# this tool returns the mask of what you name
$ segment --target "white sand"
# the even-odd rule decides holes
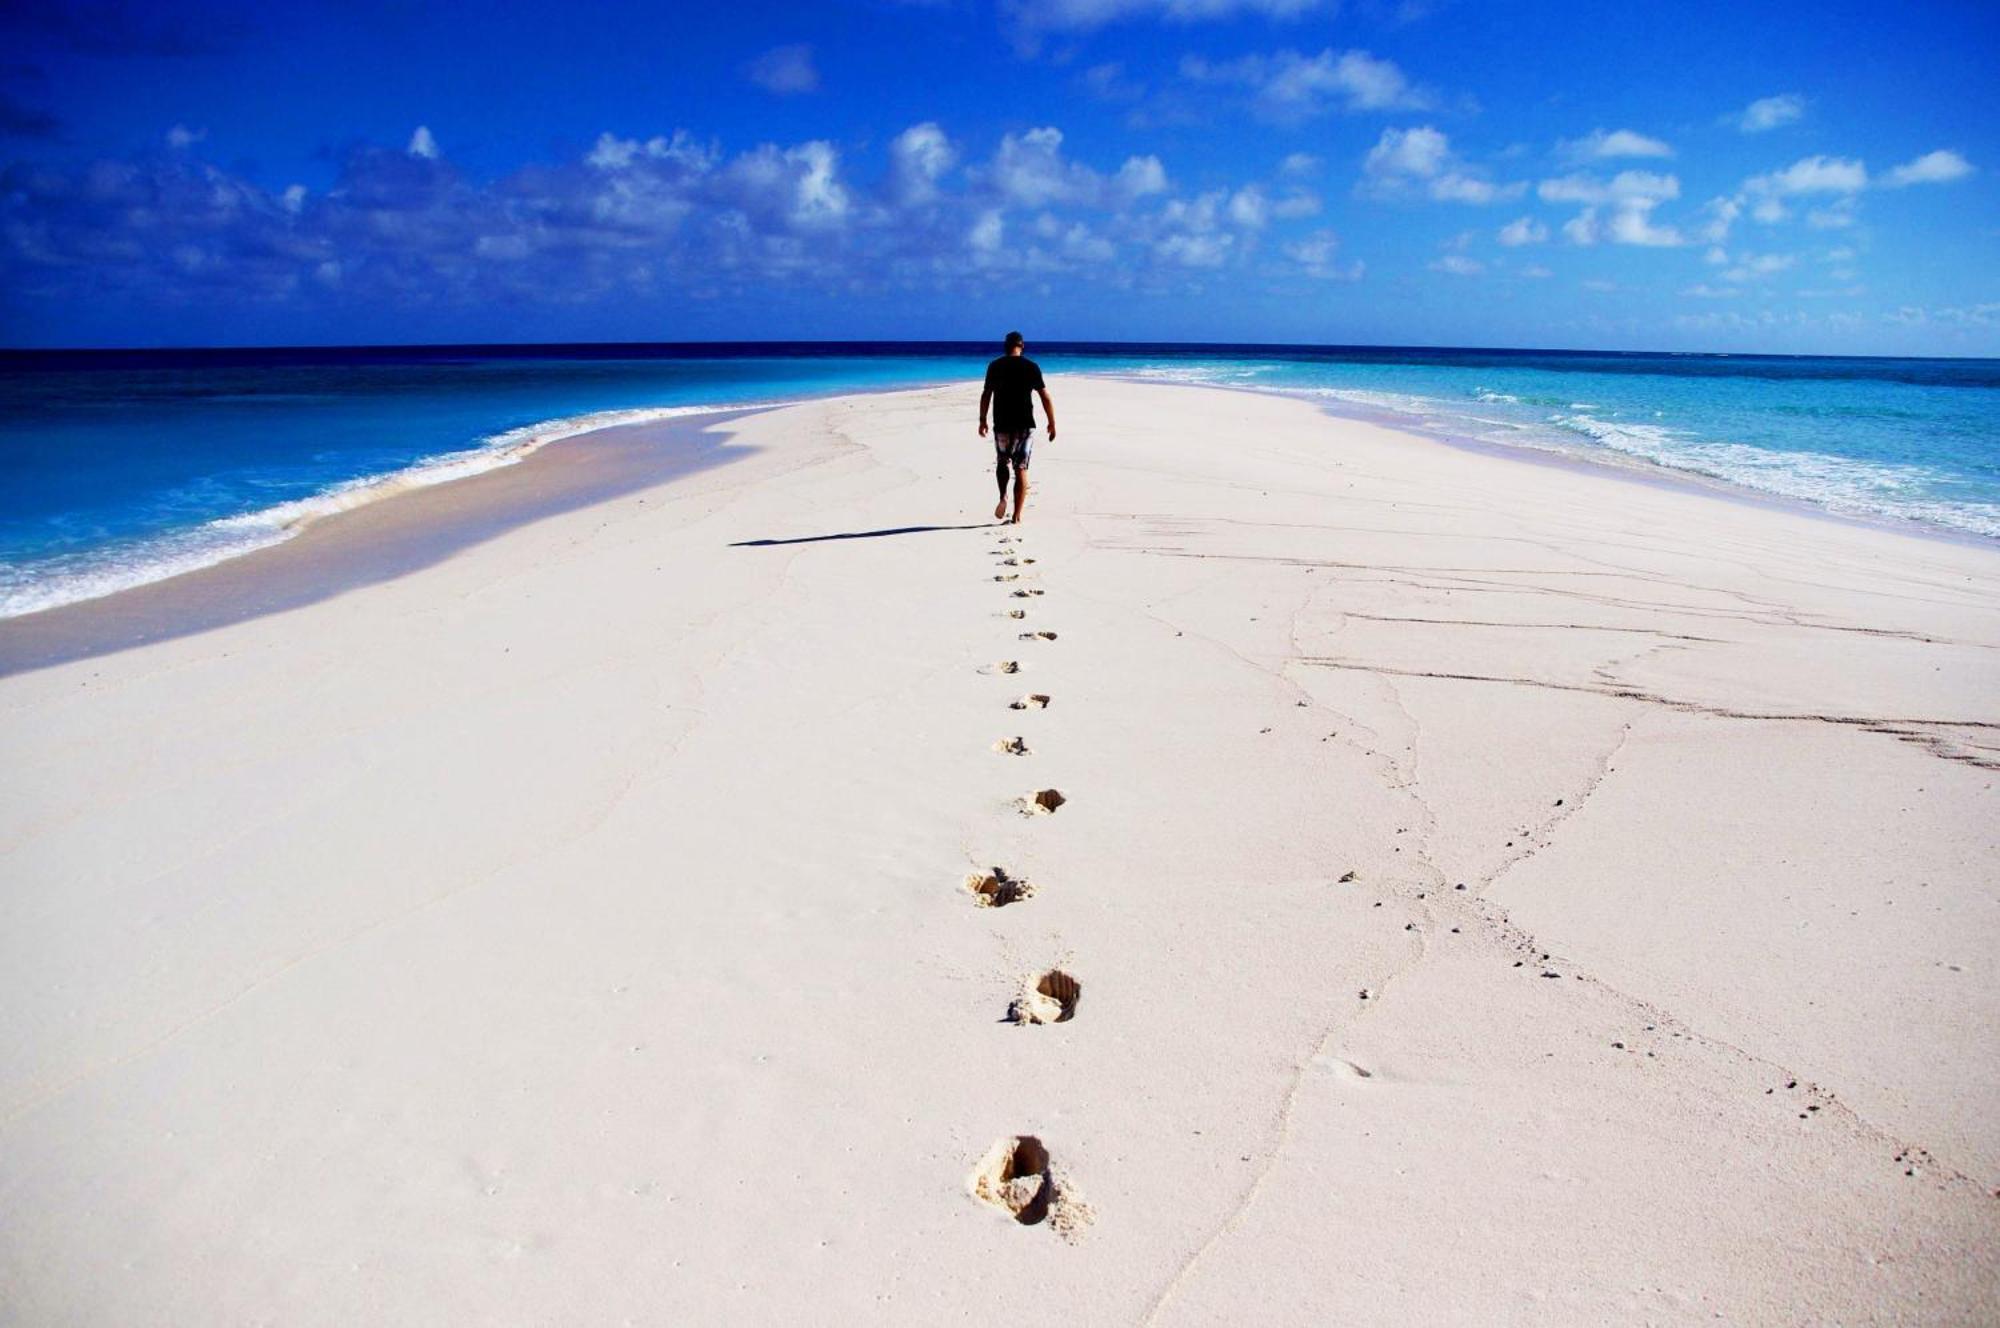
[[[513,531],[404,578],[209,633],[0,681],[0,1320],[73,1324],[899,1322],[1990,1322],[2000,1315],[2000,810],[2000,555],[1614,477],[1469,453],[1249,394],[1071,379],[1056,383],[1064,434],[1038,448],[1030,523],[1010,546],[989,526],[749,548],[737,542],[984,521],[993,489],[965,390],[815,402],[733,422],[744,461]],[[1062,1193],[1052,1220],[1024,1227],[971,1193],[995,1143],[1030,1132],[1045,1144]],[[1038,974],[1058,966],[1082,984],[1067,1021],[1005,1023]],[[998,865],[1035,888],[1017,904],[977,908],[965,881]],[[987,1194],[1032,1204],[1042,1182],[990,1173]]]

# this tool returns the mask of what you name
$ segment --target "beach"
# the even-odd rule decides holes
[[[1989,542],[1943,540],[1580,465],[1528,463],[1245,391],[1058,376],[1061,435],[1038,440],[1027,524],[993,525],[991,463],[964,386],[848,396],[557,441],[516,465],[330,517],[296,540],[199,573],[0,625],[0,658],[35,634],[0,687],[1,1317],[25,1323],[989,1322],[1054,1314],[1080,1322],[1975,1323],[2000,1318],[2000,806],[2000,552]],[[163,633],[160,605],[255,601],[272,610]],[[370,565],[371,542],[450,519],[464,537]],[[705,462],[650,471],[632,456],[693,429]],[[117,620],[153,623],[137,647],[96,654],[79,645]],[[307,566],[365,568],[289,594]]]

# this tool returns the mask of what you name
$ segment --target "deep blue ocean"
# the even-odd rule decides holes
[[[982,345],[898,344],[343,349],[274,351],[0,353],[0,618],[91,598],[276,543],[313,516],[514,461],[544,443],[605,422],[870,389],[964,381],[970,395],[993,348]],[[1029,348],[1047,372],[1098,372],[1284,392],[1448,437],[1686,473],[1845,514],[2000,540],[2000,361],[1721,356],[1419,349],[1070,344],[1042,343]]]

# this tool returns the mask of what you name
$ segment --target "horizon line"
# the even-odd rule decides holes
[[[999,344],[995,338],[829,339],[799,338],[758,339],[732,338],[707,340],[472,341],[254,344],[166,346],[0,346],[0,363],[46,357],[74,358],[141,356],[379,352],[613,351],[617,350],[776,347],[819,348],[978,348]],[[1451,345],[1411,343],[1133,340],[1078,338],[1050,338],[1028,344],[1059,348],[1126,348],[1143,350],[1280,351],[1347,351],[1671,358],[1997,362],[2000,356],[1697,350],[1626,350],[1577,347]]]

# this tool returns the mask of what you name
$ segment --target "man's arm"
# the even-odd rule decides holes
[[[978,432],[979,436],[984,437],[988,435],[988,410],[993,394],[993,390],[989,383],[982,392],[979,408],[979,415]]]
[[[1037,390],[1042,405],[1047,423],[1047,436],[1051,441],[1056,437],[1057,431],[1054,408],[1050,395],[1044,386]]]

